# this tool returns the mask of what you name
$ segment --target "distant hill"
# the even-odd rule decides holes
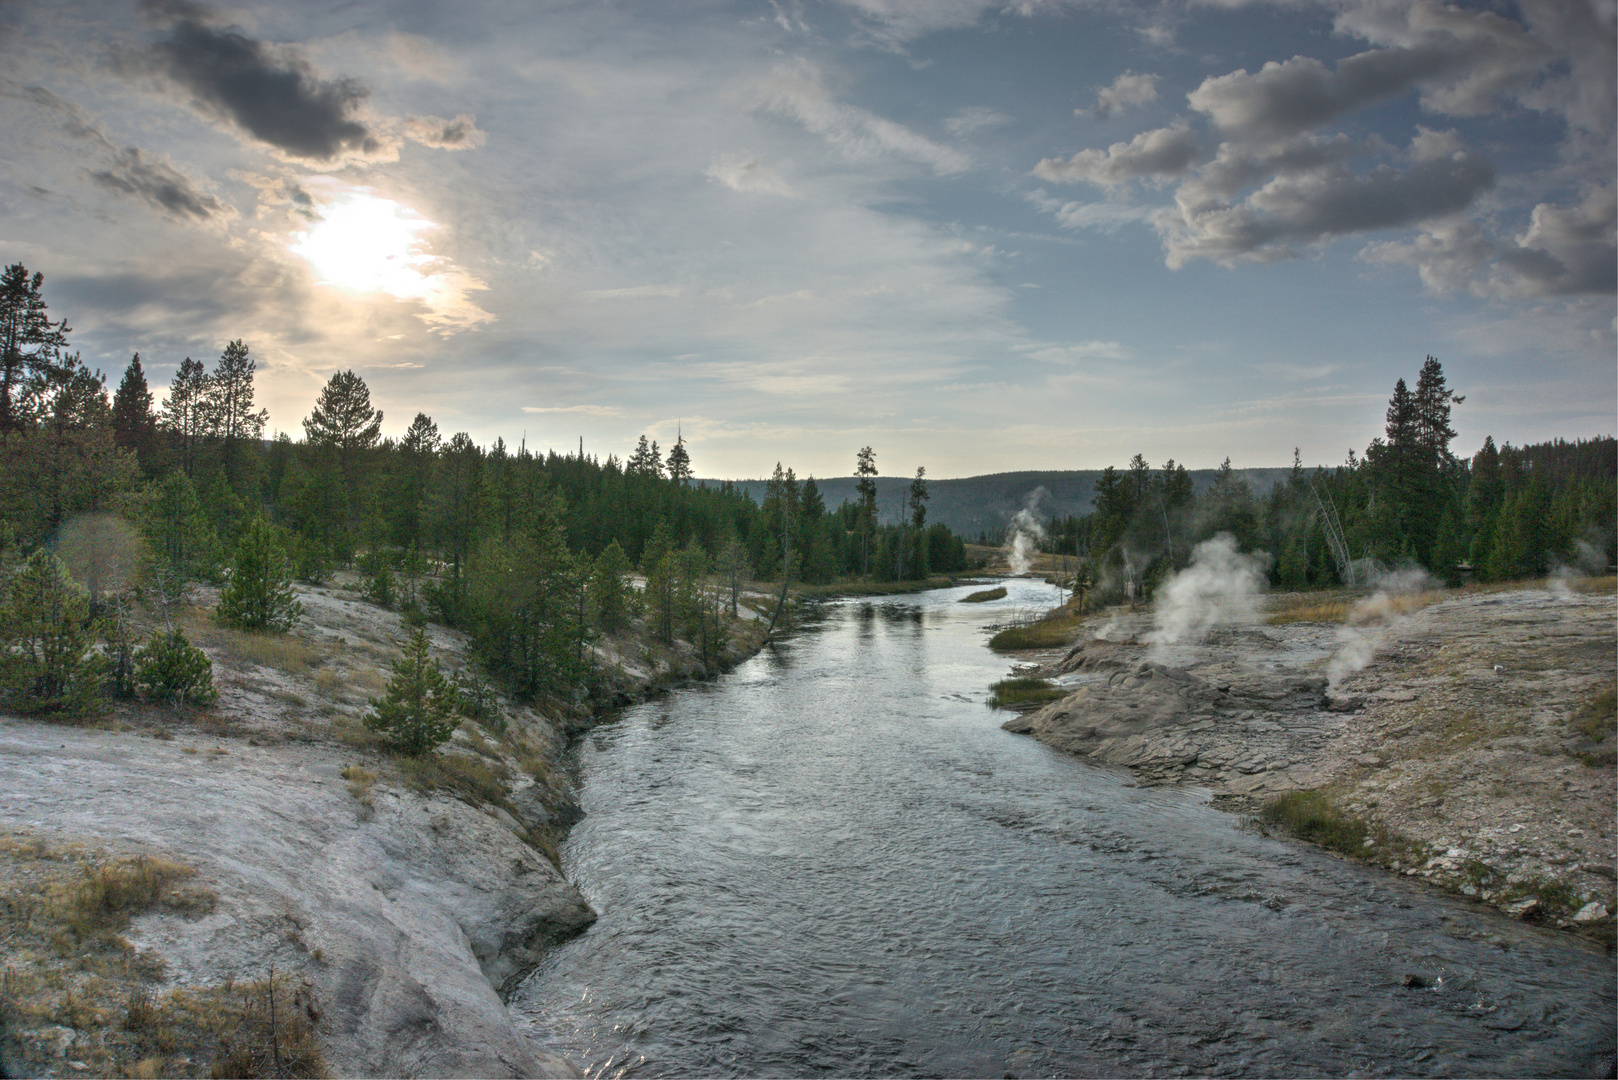
[[[942,521],[956,533],[971,540],[985,533],[994,540],[1002,536],[1011,518],[1041,489],[1034,508],[1041,521],[1053,516],[1080,515],[1091,512],[1095,485],[1102,470],[1008,472],[967,478],[927,480],[930,494],[928,521]],[[877,477],[879,510],[884,521],[893,521],[909,488],[908,477]],[[815,478],[829,510],[856,497],[856,477]],[[1266,495],[1274,484],[1290,476],[1290,468],[1254,468],[1234,470],[1259,495]],[[731,482],[758,502],[764,499],[766,480],[742,480]],[[1188,470],[1198,494],[1212,485],[1217,469]],[[715,487],[722,481],[709,479],[702,482]]]

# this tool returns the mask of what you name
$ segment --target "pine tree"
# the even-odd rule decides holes
[[[367,727],[384,734],[390,746],[401,753],[417,756],[430,752],[449,739],[459,723],[460,696],[453,684],[443,676],[436,662],[430,659],[428,642],[424,630],[417,628],[398,659],[392,663],[392,674],[382,699],[369,699],[372,711],[363,718]]]
[[[14,710],[27,713],[83,714],[95,708],[105,662],[93,649],[96,629],[87,592],[73,580],[65,564],[53,553],[42,548],[32,554],[10,578],[0,610],[0,687]]]
[[[692,478],[691,464],[689,455],[685,448],[685,442],[681,434],[668,454],[667,470],[670,480],[682,486],[687,484]]]
[[[247,444],[256,445],[262,437],[268,416],[267,409],[254,410],[254,363],[245,344],[239,338],[228,343],[207,385],[208,417],[214,437],[220,440],[226,470],[233,484],[240,488],[242,483],[242,460]]]
[[[171,384],[161,415],[161,425],[170,435],[178,450],[181,466],[188,477],[194,477],[198,446],[212,425],[209,415],[209,382],[205,366],[187,356],[182,362]]]
[[[116,442],[121,447],[135,452],[144,471],[151,475],[156,466],[157,434],[157,420],[153,410],[153,396],[150,390],[137,352],[133,356],[113,397],[111,421]]]
[[[358,536],[359,505],[361,500],[360,473],[362,456],[378,444],[383,412],[372,407],[368,388],[362,378],[349,369],[334,374],[322,390],[310,415],[302,421],[309,444],[335,455],[347,502],[346,524],[350,543]]]
[[[594,563],[591,585],[598,619],[602,627],[609,631],[621,628],[627,622],[628,608],[625,578],[631,568],[628,558],[615,538],[602,551]]]
[[[859,496],[859,525],[862,560],[862,574],[869,576],[870,560],[870,541],[876,527],[877,517],[876,501],[877,487],[875,478],[878,474],[872,447],[866,446],[859,450],[856,461],[856,490]]]
[[[26,426],[26,401],[31,383],[36,386],[53,382],[61,350],[66,347],[69,328],[64,320],[53,322],[46,315],[47,307],[41,293],[43,274],[36,271],[31,277],[21,263],[8,265],[0,277],[0,432],[19,430]]]
[[[283,545],[274,528],[260,516],[254,516],[237,544],[229,581],[221,591],[216,613],[221,622],[245,629],[285,632],[291,629],[302,613],[302,605],[297,601],[291,582],[291,568]]]

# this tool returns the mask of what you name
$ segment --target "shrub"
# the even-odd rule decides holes
[[[1005,598],[1008,590],[1003,586],[974,592],[963,598],[958,602],[967,603],[981,603]]]
[[[493,685],[476,670],[465,670],[455,676],[455,688],[458,698],[460,711],[464,715],[498,731],[505,731],[507,723],[498,694]]]
[[[999,651],[1011,651],[1028,649],[1060,647],[1068,644],[1079,629],[1082,619],[1062,615],[1022,626],[1010,627],[999,632],[990,639],[990,648]]]
[[[247,629],[261,629],[279,632],[290,630],[302,613],[302,605],[296,600],[291,583],[291,570],[285,550],[274,528],[261,517],[254,517],[238,543],[229,581],[222,590],[216,612],[221,622]]]
[[[403,655],[391,665],[393,673],[382,699],[370,699],[372,711],[364,717],[366,727],[384,734],[391,747],[405,754],[420,755],[431,751],[449,738],[459,723],[460,699],[455,687],[441,673],[436,662],[430,660],[425,632],[418,629],[405,647]]]
[[[362,577],[362,592],[366,598],[384,607],[392,606],[395,598],[395,579],[390,560],[385,552],[372,550],[359,560],[359,567]]]
[[[42,549],[29,557],[11,577],[0,605],[0,686],[15,709],[27,713],[51,712],[75,715],[93,710],[106,661],[91,649],[96,632],[87,592],[72,579],[63,563],[52,553]]]
[[[146,645],[136,651],[134,658],[134,682],[137,690],[146,695],[176,704],[186,703],[204,705],[216,700],[217,693],[212,684],[212,662],[202,650],[190,644],[182,630],[176,629],[172,631],[156,631]]]
[[[992,685],[988,705],[1000,708],[1023,708],[1032,707],[1065,697],[1070,691],[1042,678],[1019,677],[999,681]]]
[[[1344,854],[1354,856],[1362,855],[1369,830],[1365,822],[1342,814],[1318,791],[1300,790],[1285,793],[1265,802],[1259,815],[1264,824],[1280,828],[1295,837]]]

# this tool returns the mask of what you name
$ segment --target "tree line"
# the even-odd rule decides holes
[[[146,546],[147,579],[171,590],[198,579],[222,584],[245,565],[283,567],[287,576],[319,584],[340,567],[357,567],[372,599],[467,630],[482,664],[520,695],[579,694],[589,679],[588,644],[643,612],[661,639],[685,638],[710,656],[723,646],[726,612],[735,616],[741,582],[754,579],[828,583],[847,576],[906,581],[965,568],[964,547],[941,523],[927,524],[925,471],[918,468],[903,520],[878,521],[874,482],[858,501],[827,509],[815,481],[778,466],[762,505],[730,483],[697,483],[683,436],[666,454],[644,435],[627,458],[532,452],[525,444],[478,446],[466,431],[444,437],[431,417],[419,412],[397,439],[382,435],[383,415],[360,374],[339,370],[321,389],[296,439],[284,432],[265,438],[269,415],[255,403],[255,362],[245,341],[230,341],[212,368],[188,357],[181,361],[160,408],[137,352],[114,389],[68,348],[71,328],[47,312],[40,275],[14,263],[0,277],[0,570],[59,540],[70,522],[100,515],[128,522]],[[870,447],[860,450],[861,476],[877,474]],[[637,567],[647,580],[641,593],[626,582]],[[103,602],[92,582],[90,605]]]
[[[1465,579],[1496,581],[1542,576],[1564,565],[1603,573],[1618,557],[1618,442],[1610,437],[1497,447],[1491,435],[1470,459],[1453,454],[1452,408],[1465,400],[1451,392],[1439,360],[1428,356],[1412,389],[1400,378],[1388,403],[1385,431],[1361,455],[1350,449],[1344,465],[1305,471],[1295,450],[1291,476],[1260,496],[1225,461],[1209,489],[1198,496],[1184,467],[1170,460],[1158,471],[1137,454],[1124,469],[1109,467],[1097,483],[1093,513],[1051,519],[1043,546],[1049,551],[1080,556],[1100,599],[1144,594],[1190,560],[1195,544],[1221,532],[1231,533],[1243,550],[1269,552],[1272,587],[1294,590],[1364,584],[1377,569],[1417,565],[1454,585]]]

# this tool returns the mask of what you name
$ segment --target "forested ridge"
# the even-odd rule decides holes
[[[62,553],[99,607],[112,580],[167,593],[195,580],[224,583],[248,554],[263,572],[319,583],[343,566],[356,568],[371,599],[467,630],[485,667],[522,695],[573,689],[588,678],[585,645],[643,611],[661,639],[684,638],[710,652],[726,630],[721,608],[735,609],[740,582],[758,579],[828,583],[851,575],[890,582],[965,569],[962,541],[928,517],[924,469],[910,481],[903,520],[880,522],[873,487],[839,507],[827,508],[815,482],[778,465],[760,503],[732,485],[696,482],[684,438],[666,452],[643,436],[627,458],[534,452],[523,444],[479,446],[464,431],[445,436],[426,413],[417,413],[401,437],[387,438],[363,378],[348,369],[334,373],[301,423],[301,439],[282,432],[266,439],[269,415],[254,403],[254,362],[246,342],[230,341],[213,367],[188,357],[180,364],[159,409],[137,352],[110,393],[107,378],[69,350],[71,327],[46,309],[42,278],[18,264],[0,277],[0,570],[48,549]],[[647,578],[643,594],[628,587],[627,575],[637,567]],[[875,476],[875,455],[868,446],[858,453],[862,469]]]
[[[1109,467],[1097,482],[1093,513],[1049,519],[1041,545],[1048,551],[1086,557],[1082,563],[1099,600],[1147,594],[1173,571],[1188,565],[1196,544],[1220,533],[1231,533],[1240,549],[1269,554],[1271,587],[1296,590],[1365,583],[1386,570],[1419,567],[1455,586],[1465,579],[1496,581],[1542,576],[1562,568],[1602,574],[1618,559],[1618,442],[1610,436],[1520,446],[1496,445],[1491,435],[1470,459],[1453,454],[1452,409],[1465,401],[1451,391],[1439,361],[1428,356],[1412,389],[1400,378],[1388,403],[1385,431],[1361,455],[1350,449],[1344,465],[1306,470],[1295,452],[1290,476],[1259,495],[1226,462],[1207,490],[1198,496],[1183,465],[1170,461],[1156,471],[1139,454],[1124,468]]]

